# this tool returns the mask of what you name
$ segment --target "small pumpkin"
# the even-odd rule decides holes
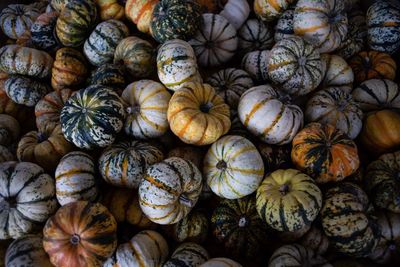
[[[312,250],[299,244],[293,244],[289,245],[285,245],[275,250],[270,259],[268,265],[270,267],[296,266],[311,266],[309,267],[315,266],[315,267],[319,266],[324,267],[332,267],[332,265],[328,263],[326,259],[317,254]]]
[[[30,107],[34,107],[37,103],[41,99],[50,91],[46,83],[27,77],[20,75],[9,76],[4,85],[6,87],[4,88],[6,93],[14,102],[18,104],[23,105]]]
[[[295,2],[294,0],[277,0],[279,1],[273,0],[255,0],[254,3],[254,11],[258,17],[265,21],[271,21],[275,20],[280,17],[284,11],[288,9],[291,4]]]
[[[100,66],[93,71],[89,79],[89,84],[94,85],[100,85],[112,88],[119,94],[125,86],[125,77],[123,67],[119,65],[107,63]]]
[[[282,40],[290,37],[295,36],[293,25],[294,9],[290,8],[289,8],[280,16],[275,27],[275,33],[274,38],[275,42],[278,42]]]
[[[264,24],[264,22],[258,19],[249,19],[238,29],[238,36],[239,40],[238,47],[241,53],[246,53],[257,50],[264,50],[272,48],[273,44],[274,44],[273,33],[269,27]]]
[[[8,146],[18,140],[18,139],[20,135],[20,126],[18,121],[13,117],[9,115],[5,114],[0,114],[0,145],[3,145]]]
[[[315,224],[300,238],[299,243],[305,247],[310,249],[314,251],[317,255],[322,255],[326,253],[329,247],[329,240],[328,238],[323,231],[322,228],[318,227]]]
[[[218,257],[220,258],[212,258],[207,261],[198,267],[217,267],[215,266],[222,267],[242,267],[242,265],[235,261],[231,259],[222,257]]]
[[[253,51],[246,54],[244,56],[242,59],[241,65],[242,69],[246,71],[255,81],[262,82],[269,80],[268,73],[268,63],[270,55],[270,50],[262,50],[260,51]]]
[[[43,50],[53,50],[58,46],[58,42],[54,34],[56,23],[58,16],[58,12],[54,12],[44,13],[39,16],[32,25],[30,29],[31,35],[31,39],[34,45],[39,48]]]
[[[71,0],[50,0],[49,2],[49,6],[52,11],[55,11],[59,13],[64,9],[67,3],[73,1]]]
[[[15,155],[8,147],[1,145],[0,146],[0,163],[10,161],[14,161],[16,160],[16,156]]]
[[[31,26],[34,22],[41,12],[38,8],[33,5],[14,4],[10,4],[1,11],[0,16],[0,26],[4,34],[8,37],[12,39],[17,39],[21,35],[27,30],[29,30]]]
[[[126,17],[132,21],[136,25],[138,30],[144,33],[150,33],[150,25],[153,11],[155,7],[159,0],[127,0],[125,7],[125,13]]]
[[[352,87],[354,79],[354,74],[351,66],[340,56],[327,54],[320,55],[326,67],[325,75],[323,79],[321,84],[323,87],[327,87],[336,86],[341,87],[345,86]]]
[[[177,157],[182,158],[186,160],[188,160],[195,164],[199,169],[202,169],[203,160],[205,153],[202,148],[194,146],[187,145],[185,146],[181,146],[175,147],[168,151],[167,158],[172,157]]]
[[[96,0],[96,2],[99,8],[99,13],[100,17],[103,21],[111,19],[120,20],[118,19],[123,19],[125,14],[124,7],[125,6],[120,5],[118,0]]]
[[[245,0],[229,0],[225,1],[218,1],[221,3],[225,3],[225,4],[222,8],[221,12],[219,14],[228,20],[230,24],[232,24],[236,30],[240,29],[240,28],[250,15],[250,8],[249,3]]]
[[[169,260],[164,263],[163,267],[189,266],[197,267],[198,266],[205,262],[209,259],[209,255],[207,251],[201,246],[195,243],[183,243],[175,249]]]

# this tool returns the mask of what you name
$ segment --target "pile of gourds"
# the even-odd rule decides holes
[[[4,41],[0,49],[0,266],[115,267],[144,266],[148,267],[329,266],[398,266],[400,262],[400,97],[396,61],[400,47],[400,3],[395,0],[380,0],[363,9],[357,0],[141,0],[46,0],[27,4],[11,4],[0,12],[0,23]]]

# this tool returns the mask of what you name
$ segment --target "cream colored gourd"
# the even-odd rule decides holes
[[[219,14],[227,19],[235,28],[235,29],[239,29],[247,19],[250,13],[250,7],[247,1],[248,0],[228,0]]]
[[[352,87],[354,79],[354,74],[352,68],[348,64],[342,57],[336,55],[324,54],[320,56],[326,67],[325,77],[322,82],[323,87],[336,86],[347,86]]]

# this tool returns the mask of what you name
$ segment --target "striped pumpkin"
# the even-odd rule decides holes
[[[250,14],[250,8],[249,3],[245,0],[228,0],[226,1],[218,1],[221,6],[224,2],[225,3],[220,13],[218,14],[220,15],[227,19],[230,24],[237,30],[241,28],[241,27],[245,22],[249,16]]]
[[[163,267],[170,267],[185,266],[198,267],[209,259],[209,255],[207,251],[201,246],[195,243],[183,243],[175,249],[170,259],[163,264]]]
[[[273,231],[274,235],[280,242],[273,246],[274,250],[275,249],[281,245],[286,244],[292,244],[299,241],[301,237],[305,235],[311,228],[311,225],[306,225],[301,228],[295,231]]]
[[[50,258],[51,263],[56,266],[63,267],[94,266],[93,267],[101,266],[106,259],[112,255],[117,245],[117,238],[116,236],[117,224],[114,218],[108,210],[102,205],[98,203],[92,203],[85,201],[76,201],[65,205],[58,209],[55,215],[50,218],[46,223],[43,229],[43,246]]]
[[[200,145],[207,145],[213,143],[222,135],[227,133],[231,125],[229,110],[229,106],[225,104],[222,98],[216,94],[214,89],[209,84],[193,83],[189,83],[174,93],[169,103],[167,114],[168,121],[172,132],[184,142],[189,144]]]
[[[217,94],[221,96],[223,99],[231,108],[236,109],[239,101],[240,97],[243,93],[254,85],[253,80],[247,72],[240,69],[232,68],[228,68],[219,71],[214,74],[207,79],[206,83],[210,84],[215,89]]]
[[[127,26],[122,22],[118,20],[111,19],[98,24],[85,42],[84,44],[83,51],[86,57],[91,64],[95,66],[99,66],[113,61],[115,49],[120,41],[129,35],[129,30]]]
[[[255,81],[262,82],[269,80],[268,75],[268,66],[267,66],[270,56],[270,50],[264,50],[260,51],[253,51],[246,54],[244,56],[242,59],[241,65],[242,69],[246,71]]]
[[[201,82],[202,79],[198,70],[196,56],[190,44],[182,40],[176,39],[165,42],[165,43],[159,47],[156,62],[157,60],[157,67],[158,77],[163,84],[169,89],[175,91],[181,88],[185,83],[192,82]]]
[[[14,161],[16,160],[16,156],[15,155],[8,147],[1,145],[0,146],[0,163],[10,161]]]
[[[295,34],[304,38],[308,42],[317,47],[321,53],[327,53],[336,50],[346,38],[348,31],[348,21],[346,13],[344,10],[345,6],[343,1],[331,0],[299,0],[296,6],[293,21],[293,25]]]
[[[270,53],[267,67],[269,78],[275,83],[280,84],[283,90],[289,94],[298,95],[305,95],[314,90],[320,83],[323,79],[324,73],[324,65],[319,52],[310,44],[300,37],[294,36],[282,40],[275,44]]]
[[[321,227],[317,227],[315,223],[301,238],[298,242],[305,247],[310,249],[314,251],[317,255],[322,255],[326,253],[329,247],[329,240],[328,238],[323,231]]]
[[[138,139],[143,139],[156,138],[162,136],[168,130],[169,126],[167,118],[167,112],[168,106],[171,96],[170,94],[162,84],[151,80],[139,80],[141,81],[134,82],[128,85],[122,93],[122,98],[127,105],[126,110],[127,115],[124,128],[126,133],[127,134]]]
[[[100,85],[112,88],[120,94],[125,86],[125,78],[123,66],[109,63],[107,63],[102,65],[97,68],[92,72],[88,83],[92,85]]]
[[[13,117],[9,115],[5,114],[0,114],[0,145],[3,145],[8,146],[14,142],[19,140],[20,133],[21,131],[19,122]]]
[[[296,134],[303,125],[303,113],[298,106],[290,104],[290,98],[269,85],[261,85],[247,90],[242,96],[239,102],[238,111],[240,120],[247,129],[254,135],[264,142],[270,144],[276,144],[280,145],[290,143]]]
[[[293,232],[311,224],[316,218],[322,206],[322,194],[320,190],[313,179],[297,170],[293,169],[279,169],[266,176],[257,191],[256,200],[256,207],[259,215],[269,226],[278,231],[289,231]]]
[[[242,267],[242,265],[235,261],[231,259],[222,257],[218,257],[220,258],[213,258],[207,261],[198,267]]]
[[[63,132],[67,140],[75,144],[77,147],[89,149],[96,147],[104,147],[113,143],[117,134],[123,127],[123,123],[125,115],[123,103],[118,95],[109,88],[99,85],[93,85],[77,92],[68,99],[61,111],[60,119]]]
[[[274,267],[295,266],[304,266],[327,267],[332,267],[332,265],[325,259],[319,255],[309,248],[298,244],[293,244],[289,245],[285,245],[281,247],[274,251],[269,261],[268,267]]]
[[[52,12],[48,13],[44,13],[40,15],[32,25],[30,29],[31,35],[31,39],[34,45],[39,48],[45,50],[51,50],[55,49],[58,45],[58,43],[54,34],[56,23],[58,16],[58,12]]]
[[[328,87],[335,86],[342,87],[346,86],[348,87],[352,87],[354,79],[354,74],[351,66],[340,56],[327,54],[323,54],[321,57],[326,69],[324,77],[321,84],[324,87]]]
[[[99,8],[99,14],[102,21],[113,19],[118,20],[123,19],[125,15],[124,6],[119,4],[119,0],[96,0],[96,2]]]
[[[275,27],[275,33],[274,38],[275,42],[278,42],[284,39],[289,38],[293,36],[295,36],[293,25],[294,9],[290,8],[284,12],[279,18]]]
[[[227,135],[215,142],[208,151],[204,158],[203,171],[203,175],[211,189],[214,193],[223,198],[232,199],[237,199],[251,194],[257,189],[263,178],[264,172],[264,167],[262,159],[256,147],[248,140],[242,136]]]
[[[400,108],[400,90],[398,85],[394,82],[390,80],[384,79],[372,79],[364,82],[354,89],[352,93],[353,98],[364,112],[369,111],[382,109],[389,108]]]
[[[10,4],[1,11],[0,16],[0,26],[4,34],[8,37],[12,39],[16,39],[26,31],[30,29],[31,26],[34,22],[41,12],[38,8],[33,5],[14,4]],[[5,4],[8,2],[4,2]]]
[[[15,75],[9,77],[6,81],[4,86],[5,91],[9,98],[13,100],[16,104],[24,105],[30,107],[34,107],[40,99],[42,99],[50,90],[46,83],[27,77],[20,75]]]
[[[73,151],[62,157],[55,171],[56,189],[56,196],[58,201],[61,205],[65,205],[71,202],[82,200],[91,201],[95,201],[98,195],[98,188],[97,186],[95,164],[93,158],[89,155],[83,152],[77,151]]]
[[[151,165],[163,160],[163,153],[159,148],[148,143],[134,140],[132,141],[123,141],[113,144],[105,149],[102,153],[99,159],[99,167],[100,173],[104,180],[108,183],[116,186],[128,188],[138,188],[140,182],[145,174],[146,169]]]
[[[132,21],[136,25],[138,30],[144,33],[150,33],[150,25],[154,8],[159,1],[160,0],[127,0],[125,7],[125,13],[126,17]]]
[[[30,233],[42,223],[46,221],[48,217],[56,211],[57,207],[57,201],[55,195],[55,189],[54,180],[50,175],[46,174],[42,168],[34,163],[24,162],[5,162],[0,164],[0,173],[1,181],[0,192],[1,196],[0,201],[1,210],[0,215],[0,239],[18,238]]]
[[[255,0],[254,3],[254,11],[258,17],[264,21],[272,21],[277,19],[281,16],[284,11],[288,9],[291,4],[295,2],[295,0]]]
[[[175,147],[168,151],[167,158],[170,157],[178,157],[183,159],[188,160],[195,164],[200,170],[201,168],[203,163],[203,159],[205,154],[205,151],[200,147],[186,145],[184,146],[179,146]]]
[[[143,212],[152,221],[159,224],[173,224],[178,222],[185,217],[195,205],[201,192],[202,186],[202,175],[196,166],[189,161],[177,157],[173,157],[152,165],[147,169],[139,187],[139,202]]]
[[[272,30],[262,21],[258,19],[249,19],[244,23],[238,31],[238,49],[242,53],[246,53],[251,52],[257,50],[264,50],[272,48],[274,43],[273,34]]]
[[[357,147],[355,143],[345,134],[341,131],[330,125],[323,125],[319,123],[310,123],[303,128],[296,136],[293,140],[291,156],[292,160],[296,167],[314,178],[319,183],[324,183],[334,181],[340,181],[356,172],[360,164]]]
[[[72,0],[50,0],[49,3],[50,8],[55,11],[59,13],[64,9],[67,4],[68,3],[74,1]]]

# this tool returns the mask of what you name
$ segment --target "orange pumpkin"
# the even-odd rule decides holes
[[[124,7],[118,3],[120,1],[116,0],[97,0],[96,2],[99,8],[99,11],[101,19],[104,20],[114,19],[118,20],[123,18],[125,14],[124,11]]]
[[[126,2],[125,9],[125,13],[128,18],[134,23],[137,25],[138,30],[145,33],[149,33],[150,29],[150,23],[152,18],[152,14],[155,6],[159,1],[160,0],[129,0]]]

